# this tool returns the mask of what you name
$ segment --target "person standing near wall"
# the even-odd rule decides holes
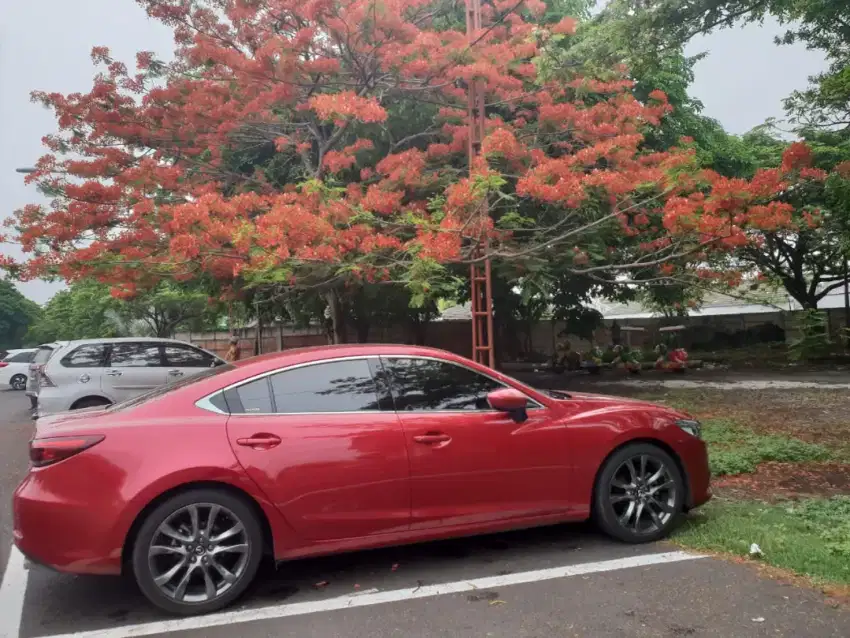
[[[236,361],[241,358],[241,349],[239,345],[239,338],[233,335],[230,339],[230,346],[228,350],[225,355],[225,360],[229,362]]]

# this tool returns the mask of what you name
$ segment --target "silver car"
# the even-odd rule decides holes
[[[37,416],[77,409],[106,406],[133,398],[152,389],[177,381],[224,363],[218,356],[186,342],[159,338],[114,338],[70,341],[56,348],[47,361],[37,372]]]

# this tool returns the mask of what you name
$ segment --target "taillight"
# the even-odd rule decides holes
[[[38,376],[38,385],[41,387],[56,387],[52,380],[45,374],[43,366],[40,366],[37,372]]]
[[[0,368],[1,368],[5,367],[9,365],[9,363],[4,361],[0,361]]]
[[[91,436],[65,437],[55,437],[39,439],[35,439],[30,442],[30,460],[33,467],[42,467],[54,464],[77,454],[101,442],[105,437],[101,435],[89,435]]]

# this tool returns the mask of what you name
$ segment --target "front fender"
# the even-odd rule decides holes
[[[656,441],[683,462],[683,445],[687,443],[686,438],[694,439],[675,425],[677,414],[662,408],[649,410],[644,406],[625,406],[609,407],[586,411],[567,418],[565,431],[569,432],[567,447],[574,471],[573,493],[578,503],[591,506],[596,478],[605,461],[613,451],[632,441]],[[687,464],[680,462],[681,469],[687,474]]]

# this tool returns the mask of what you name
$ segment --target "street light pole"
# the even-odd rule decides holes
[[[31,174],[37,171],[36,170],[36,169],[32,167],[20,167],[22,168],[17,168],[16,167],[15,172],[22,174]]]
[[[472,358],[477,362],[495,368],[495,360],[493,332],[492,280],[490,259],[486,258],[483,263],[474,261],[470,268],[472,343]],[[469,163],[470,175],[472,174],[475,160],[480,154],[486,124],[484,83],[481,79],[470,82],[468,91]],[[481,0],[466,0],[466,26],[469,45],[473,47],[482,27]],[[483,235],[481,227],[479,237],[474,238],[473,260],[487,254],[487,238]],[[486,198],[481,204],[480,214],[483,220],[488,216],[488,203]]]

